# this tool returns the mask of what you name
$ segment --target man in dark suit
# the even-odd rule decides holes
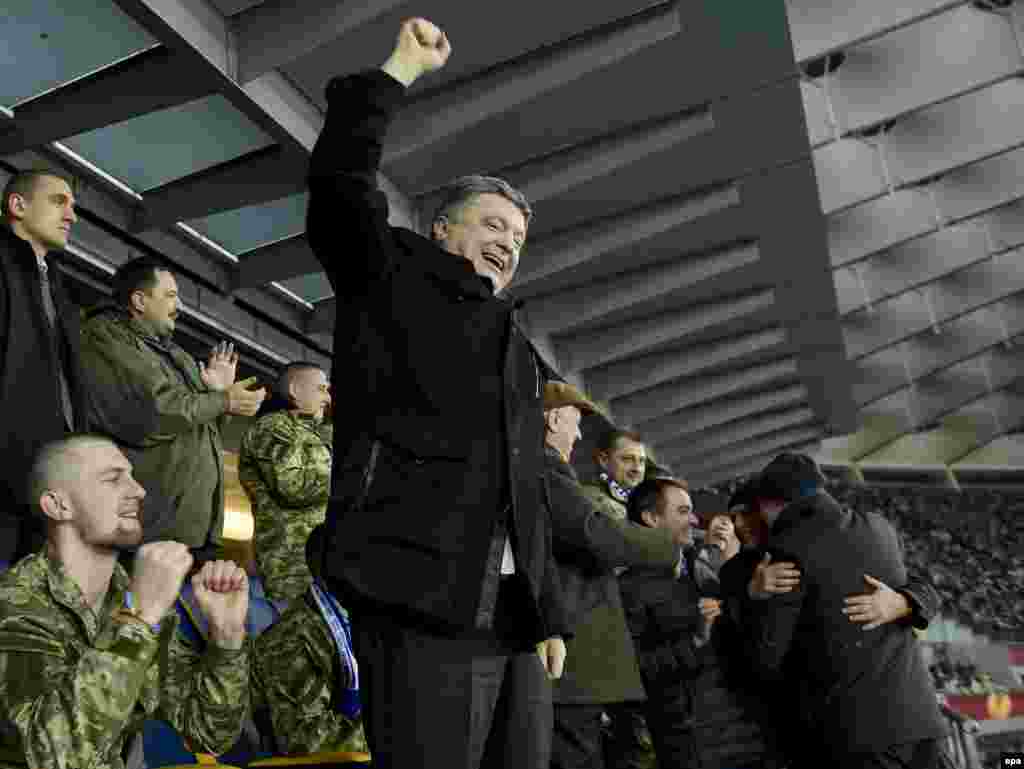
[[[33,457],[44,444],[62,438],[68,431],[81,428],[84,409],[79,372],[79,309],[65,296],[59,271],[54,266],[54,259],[67,244],[70,230],[77,220],[72,178],[52,169],[22,171],[11,177],[4,188],[0,229],[0,454],[3,458],[3,469],[0,473],[0,560],[12,561],[41,547],[45,539],[44,529],[28,503],[27,481]]]
[[[601,722],[602,714],[609,704],[646,699],[631,636],[628,629],[615,570],[621,567],[639,567],[662,572],[669,578],[682,561],[681,553],[667,532],[641,526],[608,514],[596,507],[583,491],[569,462],[574,444],[581,436],[580,417],[597,409],[574,385],[549,381],[544,390],[548,500],[553,532],[553,546],[575,631],[575,638],[568,644],[566,666],[562,677],[555,685],[552,769],[601,769],[604,765]]]
[[[444,66],[452,49],[442,31],[424,19],[410,19],[402,25],[394,52],[380,69],[335,79],[327,86],[328,115],[310,161],[307,235],[336,292],[334,398],[348,413],[336,426],[324,572],[330,591],[351,611],[367,734],[376,767],[500,767],[548,769],[551,734],[551,679],[560,676],[568,633],[543,497],[544,431],[541,390],[548,375],[516,319],[516,305],[501,293],[516,273],[531,213],[525,197],[502,180],[474,175],[454,182],[430,223],[430,237],[389,225],[387,200],[376,184],[386,128],[416,78]]]
[[[885,596],[908,584],[898,534],[881,515],[844,510],[823,488],[823,476],[810,456],[784,453],[767,465],[749,492],[770,533],[764,544],[763,562],[791,562],[800,578],[781,570],[759,581],[742,559],[734,558],[724,569],[746,569],[745,573],[722,578],[733,585],[748,578],[744,611],[751,664],[767,683],[796,691],[794,718],[801,719],[801,755],[792,757],[801,765],[820,765],[822,760],[842,769],[905,767],[924,769],[941,766],[946,728],[911,625],[916,621],[912,593],[904,621],[857,623],[866,603],[850,603],[850,597],[862,596],[867,581]],[[779,593],[773,581],[788,581],[788,592]]]

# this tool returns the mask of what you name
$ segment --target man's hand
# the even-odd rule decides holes
[[[566,646],[564,640],[560,637],[555,636],[537,644],[537,652],[549,680],[556,680],[562,677],[566,655]]]
[[[865,623],[862,629],[866,631],[874,629],[882,625],[911,615],[912,609],[906,597],[891,588],[881,581],[865,574],[864,579],[870,588],[870,592],[846,598],[843,611],[851,622]]]
[[[199,362],[200,373],[203,382],[210,390],[219,391],[225,391],[234,384],[237,370],[238,355],[234,348],[233,343],[221,342],[212,349],[207,363]]]
[[[748,587],[748,593],[751,598],[760,600],[772,597],[774,595],[788,593],[799,587],[800,573],[795,563],[787,562],[771,563],[771,555],[767,552],[757,566]]]
[[[130,590],[133,596],[134,605],[142,619],[150,625],[159,623],[175,602],[183,582],[193,562],[192,555],[184,544],[171,541],[161,541],[142,545],[136,553]]]
[[[390,75],[407,87],[423,74],[443,68],[451,53],[451,46],[443,31],[432,23],[422,18],[410,18],[402,24],[394,50],[382,67],[383,71]]]
[[[249,591],[247,575],[244,570],[231,561],[217,561],[207,563],[192,577],[192,586],[200,609],[209,622],[210,638],[221,648],[240,649],[245,639],[245,622],[248,606]]]
[[[720,600],[706,597],[700,599],[698,603],[699,609],[704,620],[709,628],[722,613]]]
[[[240,416],[252,416],[256,414],[266,396],[266,389],[250,390],[249,388],[257,382],[257,377],[252,377],[233,384],[227,389],[228,403],[228,413]]]

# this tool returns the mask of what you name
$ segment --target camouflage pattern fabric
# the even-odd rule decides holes
[[[57,562],[40,553],[27,557],[0,577],[0,767],[106,767],[123,769],[122,753],[125,740],[139,731],[146,717],[165,719],[177,729],[194,752],[223,753],[237,740],[250,703],[248,642],[241,650],[227,650],[211,645],[201,656],[176,634],[177,618],[172,612],[164,619],[159,636],[143,624],[114,621],[113,614],[122,604],[129,577],[117,566],[103,607],[98,613],[88,606],[80,589]]]
[[[254,551],[267,597],[273,600],[291,601],[303,594],[313,580],[306,563],[305,546],[312,528],[324,521],[330,488],[333,433],[333,424],[318,421],[314,416],[278,411],[260,418],[244,437],[239,454],[239,479],[251,500],[254,519]]]
[[[255,697],[268,708],[278,749],[287,754],[313,753],[323,751],[368,751],[361,720],[352,721],[333,706],[332,687],[338,676],[339,655],[326,623],[307,592],[300,599],[293,601],[280,619],[257,639],[253,670]]]

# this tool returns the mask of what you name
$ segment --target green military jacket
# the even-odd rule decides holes
[[[89,402],[89,429],[111,436],[132,462],[135,476],[148,492],[144,505],[144,541],[175,540],[193,548],[221,541],[224,503],[222,442],[219,421],[225,414],[228,402],[226,392],[208,390],[193,357],[173,342],[156,339],[121,309],[110,304],[90,309],[82,326],[81,360]]]
[[[626,505],[613,497],[605,484],[600,481],[584,484],[581,487],[584,494],[598,509],[616,520],[621,521],[627,519]]]
[[[300,754],[327,751],[368,752],[361,720],[352,721],[332,706],[332,685],[338,678],[339,656],[327,625],[317,607],[311,603],[308,591],[292,603],[278,621],[260,635],[256,642],[253,670],[255,697],[268,708],[278,749],[287,754]]]
[[[241,650],[225,650],[212,645],[201,656],[177,636],[177,615],[167,615],[159,636],[143,624],[114,621],[112,613],[122,606],[129,579],[121,566],[116,566],[104,607],[98,614],[88,605],[77,583],[67,575],[60,563],[40,553],[25,558],[0,577],[0,767],[123,768],[122,753],[126,738],[139,730],[147,717],[162,718],[178,729],[194,752],[224,753],[236,742],[249,706],[249,654],[245,645]]]
[[[257,564],[263,578],[266,595],[273,600],[292,600],[303,594],[312,582],[305,555],[306,542],[313,528],[324,521],[330,488],[333,434],[333,425],[309,415],[297,415],[284,410],[262,416],[243,438],[239,458],[239,479],[251,500],[254,519],[254,547]]]

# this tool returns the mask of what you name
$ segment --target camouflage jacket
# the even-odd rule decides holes
[[[305,546],[312,528],[324,521],[330,486],[333,433],[333,424],[319,421],[311,416],[299,416],[286,411],[277,411],[260,418],[243,438],[239,458],[239,479],[251,500],[254,519],[254,549],[267,597],[276,600],[293,600],[303,593],[313,581],[306,563]]]
[[[601,480],[581,485],[583,493],[598,509],[614,519],[621,521],[627,518],[626,505],[612,497],[606,485]]]
[[[288,755],[326,751],[368,751],[361,721],[352,721],[333,707],[332,686],[338,678],[339,656],[327,625],[307,590],[299,599],[292,602],[280,619],[257,638],[253,666],[254,696],[268,707],[278,749]]]
[[[138,731],[147,717],[163,718],[175,727],[194,751],[218,754],[230,749],[240,733],[242,720],[249,709],[249,646],[237,651],[211,647],[201,656],[177,636],[177,616],[169,613],[158,636],[142,624],[117,622],[111,615],[123,602],[129,578],[117,565],[103,609],[98,613],[88,606],[80,589],[57,562],[40,553],[27,557],[0,577],[0,767],[123,768],[122,753],[126,737]]]

